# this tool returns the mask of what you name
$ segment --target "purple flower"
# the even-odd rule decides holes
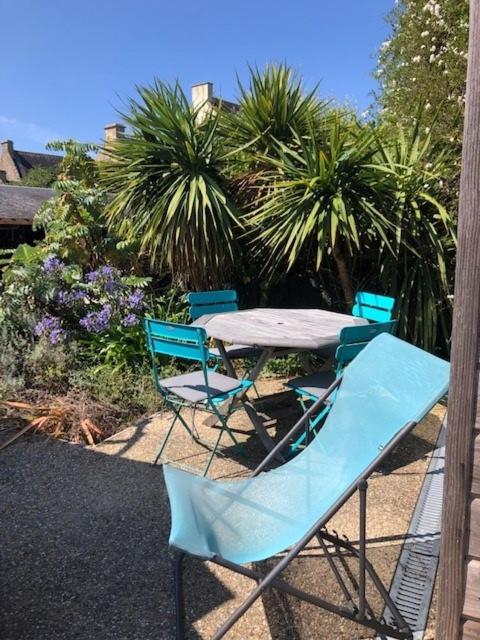
[[[57,294],[57,303],[62,306],[67,306],[70,302],[70,292],[64,290],[60,290]]]
[[[61,290],[57,293],[57,303],[61,306],[68,306],[73,304],[76,302],[83,301],[86,295],[84,291],[80,289],[76,289],[71,291]]]
[[[61,260],[54,256],[46,258],[43,263],[43,269],[45,273],[50,274],[54,274],[58,273],[62,271],[65,265]]]
[[[106,264],[95,271],[90,272],[86,275],[87,281],[91,284],[95,284],[103,287],[106,293],[112,294],[118,286],[118,280],[119,274],[118,270]]]
[[[140,289],[136,289],[128,296],[127,305],[132,309],[138,309],[144,307],[144,293]]]
[[[50,315],[46,315],[43,319],[38,322],[35,327],[35,334],[40,337],[41,336],[46,337],[52,345],[58,344],[65,335],[65,332],[62,328],[60,318]]]
[[[138,318],[135,314],[132,313],[128,313],[122,320],[122,324],[125,328],[126,327],[132,326],[138,324],[139,319]]]
[[[98,333],[109,328],[111,316],[112,316],[112,309],[111,305],[107,304],[99,311],[91,312],[79,321],[80,325],[90,332]]]

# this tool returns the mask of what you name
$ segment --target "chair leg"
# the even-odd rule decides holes
[[[156,455],[152,464],[154,466],[156,465],[161,457],[176,422],[179,416],[176,412],[175,415],[170,427],[169,428]]]
[[[175,424],[178,419],[182,425],[191,437],[196,441],[198,441],[198,439],[194,434],[186,422],[183,418],[180,413],[181,409],[174,406],[169,404],[174,413],[174,418],[171,425],[168,430],[157,454],[152,465],[156,465],[162,455]]]
[[[175,636],[176,640],[184,640],[184,605],[183,582],[183,560],[186,555],[182,552],[177,552],[174,561],[174,577],[175,599],[176,632]]]
[[[316,436],[315,428],[327,414],[330,408],[327,406],[314,418],[309,420],[309,422],[305,432],[290,446],[290,455],[294,454],[300,447],[304,442],[308,445],[310,440],[310,436],[313,430]]]
[[[213,449],[208,460],[206,467],[203,474],[204,477],[207,476],[210,467],[212,463],[218,447],[220,443],[221,438],[223,434],[223,423]]]
[[[208,473],[209,469],[212,463],[217,450],[220,444],[221,439],[224,432],[228,434],[236,447],[243,449],[242,445],[238,441],[231,430],[228,426],[227,421],[228,413],[227,417],[223,416],[215,407],[213,407],[214,413],[218,418],[221,424],[220,432],[218,436],[204,472],[204,478]]]

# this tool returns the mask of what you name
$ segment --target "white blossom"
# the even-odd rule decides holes
[[[419,55],[412,57],[412,62],[417,63],[419,63],[421,60],[421,56]]]

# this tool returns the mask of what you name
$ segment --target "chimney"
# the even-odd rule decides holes
[[[125,135],[125,126],[119,123],[113,123],[105,126],[104,129],[104,143],[107,144],[114,141],[124,137]],[[96,158],[100,161],[105,161],[109,160],[109,155],[101,147]]]
[[[13,154],[14,148],[13,141],[11,140],[6,140],[1,142],[2,154],[11,155]]]
[[[105,126],[104,129],[104,138],[105,142],[113,141],[118,139],[124,137],[125,133],[125,126],[121,124],[117,123],[113,123]]]
[[[197,120],[202,121],[210,108],[208,103],[213,97],[213,83],[209,82],[192,85],[192,107],[194,110],[198,110],[197,115]]]
[[[5,172],[7,181],[10,182],[17,182],[21,181],[22,176],[20,175],[18,167],[15,161],[15,154],[13,141],[9,140],[1,141],[0,168],[0,172]]]
[[[204,83],[199,83],[192,86],[192,107],[197,108],[213,97],[213,83],[209,82]]]

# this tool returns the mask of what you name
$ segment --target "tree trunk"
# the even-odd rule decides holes
[[[340,283],[344,295],[345,301],[350,310],[354,301],[354,293],[349,270],[347,258],[343,252],[338,238],[332,250],[333,256],[336,263]]]

